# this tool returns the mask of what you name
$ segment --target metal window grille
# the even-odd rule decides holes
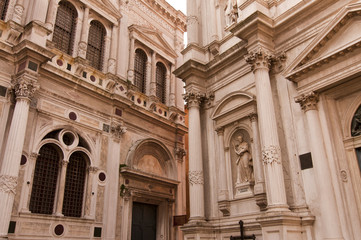
[[[42,147],[39,152],[39,156],[36,161],[33,183],[29,209],[33,213],[52,214],[53,210],[56,187],[59,169],[59,164],[60,158],[57,149],[53,145],[47,144]]]
[[[73,5],[68,2],[60,1],[58,9],[54,28],[53,39],[54,44],[55,42],[55,47],[68,54],[71,55],[73,51],[74,40],[76,24],[77,12]]]
[[[64,216],[81,217],[84,191],[85,180],[86,172],[86,161],[82,152],[76,152],[71,155],[67,168],[65,186],[63,205],[63,212]]]
[[[134,83],[140,92],[145,93],[146,91],[146,83],[145,85],[146,77],[146,70],[147,56],[143,50],[137,49],[135,53],[134,74]]]
[[[8,6],[9,0],[0,0],[0,16],[1,20],[5,20],[7,10]]]
[[[161,63],[157,63],[156,68],[156,95],[159,99],[161,102],[165,104],[165,100],[166,94],[165,95],[166,85],[166,67]]]
[[[103,25],[100,22],[96,21],[92,21],[90,25],[89,31],[88,42],[87,53],[86,58],[90,61],[90,65],[97,69],[101,71],[103,66],[103,62],[105,37],[105,29]]]

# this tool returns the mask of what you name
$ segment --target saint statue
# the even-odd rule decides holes
[[[252,181],[253,173],[252,155],[249,151],[249,146],[247,142],[243,140],[243,136],[239,135],[236,139],[236,144],[233,144],[234,150],[237,156],[236,162],[237,168],[237,176],[236,183],[244,183]]]
[[[227,6],[226,6],[225,10],[225,14],[226,26],[230,26],[232,24],[237,21],[238,15],[237,3],[236,0],[228,0]]]

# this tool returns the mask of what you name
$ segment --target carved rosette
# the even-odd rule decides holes
[[[295,102],[300,104],[303,111],[305,112],[309,110],[317,110],[317,103],[319,99],[319,97],[318,93],[316,93],[312,91],[312,92],[308,94],[304,94],[296,98],[295,97]]]
[[[18,178],[14,176],[4,175],[0,175],[0,192],[3,192],[8,194],[10,193],[15,195],[16,191],[17,181]]]
[[[261,48],[260,47],[257,51],[249,53],[249,54],[245,56],[245,59],[247,63],[251,65],[252,71],[259,69],[264,68],[268,70],[270,69],[271,65],[274,60],[274,56],[263,49]]]
[[[110,127],[110,131],[114,138],[119,139],[120,139],[121,136],[125,133],[126,133],[127,129],[128,128],[124,127],[122,123],[114,122],[112,122]]]
[[[183,95],[183,97],[187,104],[188,108],[195,107],[200,107],[201,103],[203,102],[205,98],[205,94],[199,93],[201,92],[196,92],[190,91]]]
[[[35,93],[39,87],[39,86],[36,82],[36,81],[21,77],[21,78],[16,80],[13,85],[14,91],[17,99],[20,98],[24,98],[30,100],[33,98]]]
[[[189,182],[191,185],[195,185],[198,184],[203,185],[204,183],[203,175],[203,171],[189,171]]]
[[[266,147],[262,150],[262,155],[263,163],[265,164],[269,164],[276,163],[281,164],[281,151],[279,146],[275,146],[271,145]]]

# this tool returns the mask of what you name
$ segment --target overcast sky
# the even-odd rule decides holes
[[[186,14],[186,0],[166,0],[168,3],[172,5],[175,9],[180,10],[185,14]]]

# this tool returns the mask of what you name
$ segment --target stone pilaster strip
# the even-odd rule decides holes
[[[189,182],[191,185],[195,185],[198,184],[203,185],[204,183],[203,175],[203,171],[189,171]]]
[[[275,146],[271,145],[266,147],[262,150],[262,155],[263,163],[266,164],[272,164],[274,163],[281,164],[281,151],[279,146]]]
[[[17,181],[18,178],[14,176],[4,175],[0,175],[0,192],[9,193],[11,193],[15,195],[16,191]]]
[[[309,110],[317,110],[317,102],[319,101],[319,97],[318,93],[316,93],[312,91],[313,92],[307,93],[309,94],[304,94],[300,96],[295,98],[295,102],[300,104],[303,111],[306,112]]]

